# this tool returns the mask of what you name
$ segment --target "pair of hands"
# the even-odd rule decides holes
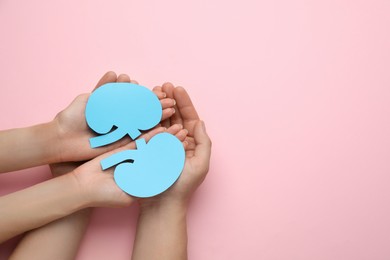
[[[81,94],[67,108],[58,114],[54,120],[58,135],[59,143],[57,152],[58,156],[57,161],[63,162],[49,165],[54,176],[58,176],[67,173],[71,174],[78,183],[79,191],[88,206],[120,207],[128,205],[137,200],[122,191],[115,183],[113,175],[113,169],[102,171],[100,161],[114,153],[127,149],[135,149],[135,143],[127,137],[117,142],[107,146],[94,149],[90,148],[89,139],[94,135],[87,125],[85,119],[85,108],[90,94]],[[186,153],[185,165],[181,176],[173,186],[162,194],[151,198],[139,199],[141,208],[154,207],[163,203],[176,203],[186,206],[191,194],[202,182],[208,171],[211,148],[211,142],[205,130],[204,124],[200,119],[186,91],[180,87],[174,87],[171,83],[166,83],[161,86],[156,87],[152,90],[160,100],[163,110],[161,125],[145,133],[141,137],[147,141],[156,134],[166,131],[174,135],[183,142]],[[118,78],[114,72],[107,72],[99,81],[95,89],[106,83],[115,82],[127,82],[138,83],[123,73]],[[91,159],[83,164],[79,161],[84,161]]]

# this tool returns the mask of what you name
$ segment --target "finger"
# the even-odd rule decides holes
[[[157,96],[159,100],[163,100],[162,99],[166,98],[166,94],[163,92],[157,92],[153,91],[156,96]]]
[[[114,82],[118,81],[117,80],[117,76],[116,73],[112,71],[107,71],[98,82],[93,90],[93,91],[97,89],[99,87],[107,83]]]
[[[176,105],[177,109],[179,112],[183,122],[182,123],[185,129],[189,130],[189,135],[192,136],[194,135],[194,131],[195,125],[199,120],[199,117],[195,108],[186,90],[182,87],[176,87],[174,90],[174,98],[176,101]]]
[[[186,139],[188,131],[186,130],[188,129],[183,129],[183,126],[179,124],[176,124],[167,129],[167,132],[173,135],[182,142]]]
[[[183,128],[183,126],[178,124],[174,124],[176,125],[173,125],[166,130],[166,132],[171,133],[169,134],[175,135],[180,132]]]
[[[194,128],[194,136],[196,145],[194,153],[194,155],[201,163],[208,171],[211,153],[211,148],[212,144],[210,139],[206,132],[205,125],[203,121],[200,120],[199,119]]]
[[[162,92],[154,91],[152,92],[157,96],[159,100],[166,98],[166,93]]]
[[[161,127],[156,127],[141,135],[138,139],[145,139],[146,143],[147,142],[154,136],[159,133],[161,133],[165,131],[166,130],[165,128],[160,126]],[[126,145],[114,150],[115,152],[128,149],[135,149],[136,147],[135,141],[132,141]]]
[[[145,139],[146,142],[148,142],[151,138],[157,134],[162,133],[166,130],[165,127],[163,127],[159,126],[161,127],[156,127],[141,135],[138,139],[142,139],[141,138]]]
[[[159,133],[161,133],[165,131],[167,129],[163,127],[156,127],[141,135],[138,139],[143,138],[147,142],[154,136]]]
[[[174,106],[176,103],[177,102],[173,99],[169,98],[163,98],[165,99],[161,99],[160,102],[162,106],[162,110],[163,109],[174,107]]]
[[[130,77],[126,74],[120,74],[117,79],[117,82],[126,82],[130,83]]]
[[[161,99],[166,98],[166,93],[163,92],[161,87],[159,86],[157,86],[152,89],[152,90],[157,97],[161,100]]]
[[[120,141],[105,147],[98,148],[98,149],[102,149],[103,153],[112,154],[116,152],[128,149],[135,149],[136,145],[134,141],[129,138],[124,137],[126,138],[121,139]],[[147,142],[150,138],[157,134],[165,131],[166,130],[164,127],[158,126],[141,135],[138,139],[144,138]]]
[[[172,115],[172,117],[170,117],[170,123],[171,125],[176,124],[183,124],[183,120],[180,112],[175,103],[174,110],[175,108],[175,114]],[[175,87],[170,83],[168,82],[163,84],[162,88],[165,93],[167,93],[167,97],[172,98],[174,99],[174,95]]]
[[[194,155],[194,151],[196,147],[196,144],[194,138],[190,136],[188,136],[188,133],[184,141],[188,144],[187,145],[186,149],[187,155],[192,156]]]
[[[163,84],[161,88],[163,92],[165,92],[167,95],[167,97],[172,98],[173,98],[173,92],[174,88],[175,88],[173,84],[169,82],[167,82]]]
[[[175,113],[175,109],[173,108],[167,108],[163,110],[162,113],[162,114],[161,122],[162,126],[166,127],[163,125],[163,121],[164,122],[168,119]]]
[[[175,136],[181,141],[184,142],[187,136],[188,132],[189,131],[185,129],[181,129]]]
[[[173,98],[173,91],[174,87],[172,83],[166,82],[168,83],[164,83],[161,88],[164,93],[166,93],[166,97],[169,98]],[[162,125],[167,128],[172,125],[169,117],[162,122]]]
[[[189,143],[184,143],[186,137],[188,132],[186,129],[183,129],[183,126],[179,124],[175,124],[166,130],[166,132],[171,133],[169,134],[175,135],[182,143],[183,141],[183,146],[184,146]]]
[[[134,80],[129,81],[134,84],[138,84],[137,85],[139,84],[138,81]]]
[[[179,124],[183,125],[183,121],[180,111],[177,107],[176,102],[176,100],[173,101],[175,101],[174,104],[173,108],[175,109],[175,113],[170,117],[171,124]]]
[[[159,92],[163,92],[162,87],[160,86],[155,86],[153,89],[153,91]]]

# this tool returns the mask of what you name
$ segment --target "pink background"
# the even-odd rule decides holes
[[[2,0],[0,4],[0,93],[1,129],[27,126],[50,120],[80,93],[89,92],[103,73],[108,70],[129,74],[144,85],[151,87],[169,81],[188,89],[213,140],[212,166],[207,178],[192,200],[188,219],[190,259],[317,259],[390,259],[390,18],[390,2],[386,0],[348,0],[198,1],[20,1]],[[123,209],[96,209],[77,259],[130,259],[136,222],[137,206]],[[35,184],[50,177],[47,166],[0,175],[0,193],[5,194]],[[16,241],[11,241],[0,248],[3,257]]]

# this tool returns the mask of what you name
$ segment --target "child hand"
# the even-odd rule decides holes
[[[55,126],[59,142],[57,146],[57,162],[80,161],[84,161],[92,158],[122,146],[130,142],[130,138],[125,138],[115,143],[103,147],[92,149],[89,143],[89,139],[95,135],[86,123],[85,114],[85,108],[90,94],[81,94],[64,110],[57,115],[53,121]],[[172,108],[175,102],[173,99],[165,98],[165,94],[160,91],[155,93],[160,100],[163,109],[162,120],[169,118],[175,112]],[[96,89],[102,85],[112,82],[127,82],[138,83],[135,81],[131,81],[128,75],[122,74],[117,77],[114,72],[107,72],[100,80],[95,88]]]
[[[135,142],[131,142],[124,146],[99,156],[75,169],[71,173],[76,179],[84,197],[88,202],[87,204],[91,207],[123,207],[129,205],[136,199],[122,191],[116,184],[114,180],[114,168],[103,171],[100,164],[101,160],[115,153],[128,149],[135,149]],[[182,130],[182,125],[176,124],[166,129],[163,127],[157,127],[142,135],[140,138],[144,138],[146,142],[152,138],[156,134],[166,131],[171,134],[176,135],[176,137],[183,140],[186,136],[186,131]]]
[[[59,163],[54,163],[49,165],[53,177],[57,177],[64,174],[71,172],[82,164],[82,162],[61,162]],[[110,82],[131,82],[130,77],[129,79],[128,75],[122,74],[117,78],[114,72],[107,72],[99,81],[96,86],[95,89],[102,85],[103,85]],[[56,116],[59,117],[61,113],[60,114]],[[136,83],[137,82],[133,80],[133,82],[135,82]],[[80,131],[83,132],[85,131]]]

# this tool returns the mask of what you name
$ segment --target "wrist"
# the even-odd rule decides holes
[[[2,219],[0,223],[0,242],[25,231],[34,229],[47,224],[57,219],[62,218],[75,212],[87,207],[87,204],[75,179],[69,175],[65,175],[58,178],[52,179],[35,185],[23,190],[2,197],[0,212]]]
[[[182,215],[186,215],[187,210],[188,206],[188,202],[185,200],[177,199],[173,199],[155,198],[157,199],[151,198],[147,198],[149,199],[141,199],[140,204],[140,213],[143,214],[148,214],[150,213],[155,214],[159,214],[161,213],[165,215],[168,212],[174,213]]]
[[[1,132],[0,142],[2,150],[0,152],[0,172],[4,172],[17,170],[53,163],[59,161],[58,144],[58,139],[55,124],[52,122],[27,127],[7,130]]]
[[[51,120],[51,122],[41,124],[30,127],[30,134],[26,137],[32,141],[32,147],[34,147],[34,150],[37,151],[36,156],[37,156],[34,160],[41,162],[41,164],[46,164],[55,163],[60,161],[59,146],[60,148],[57,129],[55,122]],[[31,158],[35,158],[32,155]],[[30,153],[33,154],[33,152]]]
[[[48,127],[53,136],[52,147],[52,155],[53,161],[50,163],[59,163],[67,161],[65,160],[64,160],[62,152],[63,143],[63,133],[61,133],[61,131],[59,123],[57,117],[48,123]]]
[[[65,209],[68,208],[69,212],[66,212],[66,215],[73,212],[89,207],[90,201],[84,190],[80,185],[77,179],[74,175],[69,173],[54,179],[61,181],[61,189],[60,187],[61,192],[58,192],[59,196],[62,196],[62,200],[66,202],[70,207],[61,206]]]
[[[78,201],[78,203],[81,208],[85,208],[94,207],[96,203],[96,199],[94,198],[93,193],[88,187],[83,184],[82,179],[82,177],[80,180],[80,175],[77,171],[77,168],[76,168],[66,174],[59,176],[59,178],[66,177],[73,181],[72,182],[73,189]]]

